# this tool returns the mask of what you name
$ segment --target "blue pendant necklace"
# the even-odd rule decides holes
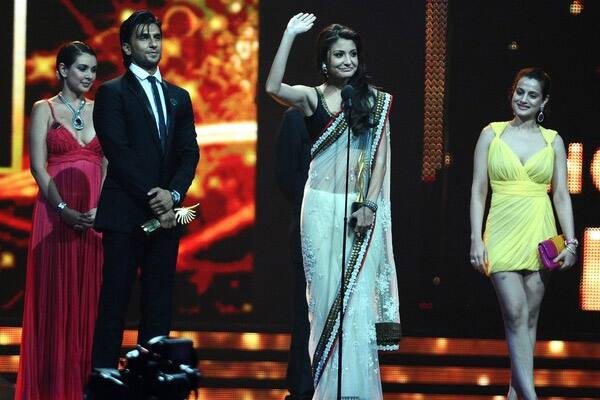
[[[59,92],[58,97],[65,106],[70,110],[73,116],[72,119],[72,124],[73,128],[79,131],[84,129],[85,124],[82,117],[81,118],[81,113],[86,103],[85,98],[81,99],[80,104],[76,111],[73,106],[64,98],[61,92]]]

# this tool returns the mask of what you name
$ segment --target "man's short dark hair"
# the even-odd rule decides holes
[[[138,26],[148,26],[156,23],[162,35],[161,23],[159,19],[152,13],[148,10],[143,10],[138,10],[131,14],[120,26],[120,40],[123,62],[124,65],[127,69],[131,63],[131,56],[126,54],[123,50],[122,47],[124,43],[130,43],[131,38],[133,33],[137,31]]]

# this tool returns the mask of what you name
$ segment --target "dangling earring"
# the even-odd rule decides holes
[[[544,107],[542,104],[540,111],[537,116],[536,121],[541,124],[544,120],[545,118],[544,111]]]
[[[327,77],[328,73],[327,67],[325,63],[323,62],[321,66],[321,71],[324,76]]]

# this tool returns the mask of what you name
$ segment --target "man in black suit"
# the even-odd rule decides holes
[[[181,227],[177,227],[173,208],[181,203],[194,177],[199,155],[190,96],[186,91],[163,80],[158,67],[162,49],[162,34],[160,21],[146,9],[132,14],[120,27],[120,38],[123,61],[127,69],[126,74],[100,85],[96,95],[93,119],[97,134],[109,164],[97,210],[95,228],[103,233],[104,258],[103,279],[95,330],[92,363],[94,368],[115,368],[118,362],[126,313],[132,286],[139,266],[141,285],[141,317],[137,341],[143,345],[152,337],[169,334],[172,308],[172,292]],[[141,224],[155,217],[160,221],[161,229],[146,237],[140,228]]]
[[[279,187],[292,206],[292,220],[290,226],[290,250],[295,279],[293,302],[294,311],[292,333],[289,358],[286,379],[286,385],[291,395],[286,396],[286,400],[311,400],[314,392],[308,345],[310,328],[308,318],[308,310],[306,296],[306,283],[303,264],[300,234],[300,217],[305,183],[307,179],[310,160],[310,139],[302,116],[298,110],[291,108],[285,112],[280,128],[277,145],[276,164],[276,174]]]

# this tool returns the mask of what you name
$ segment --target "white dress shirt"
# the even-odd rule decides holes
[[[131,63],[129,67],[130,71],[134,74],[142,86],[151,106],[155,119],[158,134],[160,137],[159,118],[157,111],[151,84],[147,79],[150,74],[145,70],[133,63]],[[165,120],[165,126],[168,126],[165,98],[162,85],[162,77],[159,69],[157,65],[157,69],[154,75],[157,81],[158,90]]]

